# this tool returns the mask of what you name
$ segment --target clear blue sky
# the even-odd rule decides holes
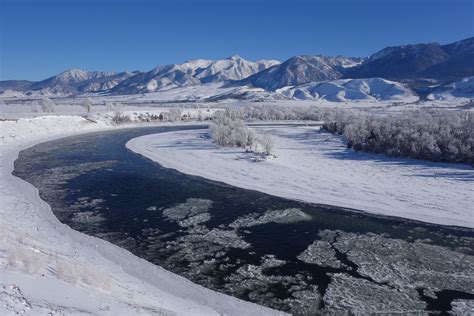
[[[270,58],[284,60],[293,55],[308,54],[367,56],[386,46],[422,42],[435,42],[446,43],[474,36],[474,0],[359,0],[287,1],[179,0],[158,1],[142,0],[0,0],[0,80],[13,79],[39,80],[71,68],[114,71],[131,70],[148,70],[160,64],[176,63],[195,58],[220,59],[237,53],[248,60]]]

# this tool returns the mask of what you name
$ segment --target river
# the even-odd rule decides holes
[[[298,314],[317,314],[321,312],[350,311],[363,313],[384,310],[445,312],[474,298],[474,230],[433,225],[407,220],[371,215],[358,211],[289,200],[231,186],[171,170],[126,149],[125,142],[138,136],[175,130],[204,128],[196,126],[180,127],[148,127],[86,134],[60,139],[37,145],[21,152],[15,164],[14,174],[38,187],[42,198],[51,205],[53,211],[60,221],[81,232],[102,238],[127,249],[138,256],[211,289],[274,308]]]

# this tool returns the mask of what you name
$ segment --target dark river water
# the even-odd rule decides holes
[[[13,173],[37,187],[42,198],[49,203],[60,221],[79,231],[105,239],[122,247],[147,260],[211,289],[277,309],[303,315],[350,312],[362,314],[389,311],[428,311],[432,313],[446,313],[452,309],[458,310],[467,304],[474,305],[474,230],[439,226],[399,219],[375,216],[336,207],[298,202],[235,187],[167,169],[127,149],[124,143],[138,136],[181,129],[195,129],[200,127],[150,127],[86,134],[43,143],[21,152]]]

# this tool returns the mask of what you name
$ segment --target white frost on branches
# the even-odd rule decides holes
[[[46,113],[51,113],[55,111],[55,102],[50,99],[46,97],[45,96],[42,100],[41,107],[42,111]]]
[[[210,128],[211,130],[211,135],[214,141],[218,146],[227,147],[241,147],[250,150],[257,151],[259,145],[263,147],[264,153],[268,155],[272,152],[274,143],[272,138],[269,134],[257,135],[254,130],[245,125],[241,118],[242,114],[238,109],[228,109],[223,112],[217,112],[214,117]]]
[[[88,114],[92,112],[92,101],[90,97],[86,97],[84,100],[82,105],[86,110]]]

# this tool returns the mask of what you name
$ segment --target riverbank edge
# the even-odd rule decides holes
[[[437,217],[432,214],[430,217],[413,213],[399,214],[368,205],[364,207],[356,206],[355,201],[350,203],[339,200],[333,200],[330,202],[322,197],[317,195],[312,196],[295,194],[282,190],[277,185],[273,186],[262,186],[260,183],[256,184],[250,176],[244,179],[238,178],[235,174],[230,176],[217,168],[218,164],[211,159],[207,160],[213,167],[211,168],[200,168],[200,165],[195,161],[184,151],[181,157],[186,157],[182,160],[176,159],[170,159],[167,156],[159,155],[157,150],[149,147],[152,142],[155,146],[162,145],[166,148],[173,148],[173,144],[163,143],[155,139],[153,134],[149,134],[131,139],[126,143],[126,147],[130,150],[163,166],[188,175],[200,177],[213,181],[221,182],[229,185],[249,190],[253,190],[267,194],[300,202],[334,206],[359,213],[363,213],[372,216],[421,223],[425,225],[451,227],[455,229],[468,230],[474,229],[474,222],[468,217],[466,221],[443,217],[444,216]],[[190,139],[176,137],[180,135],[187,134],[193,131],[172,131],[167,133],[172,140],[179,144],[186,144]],[[235,165],[236,169],[244,167]],[[200,154],[206,151],[201,149]],[[218,150],[226,151],[226,148]],[[231,163],[235,163],[234,159]],[[254,173],[253,177],[257,177]],[[392,159],[387,157],[387,160]]]

